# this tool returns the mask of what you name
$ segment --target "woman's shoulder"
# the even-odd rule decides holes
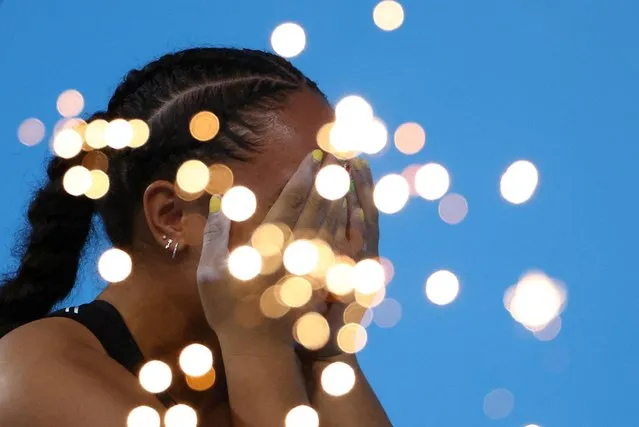
[[[110,413],[122,415],[127,407],[130,412],[132,403],[145,399],[138,391],[137,379],[107,355],[95,337],[79,323],[67,318],[46,318],[21,326],[0,339],[0,422],[23,417],[28,412],[35,417],[40,417],[37,412],[49,414],[49,420],[34,420],[24,425],[58,425],[52,419],[62,423],[79,410],[78,405],[84,405],[87,412],[86,416],[95,421],[97,414],[104,411],[106,420],[112,417]],[[79,414],[78,421],[84,417]]]

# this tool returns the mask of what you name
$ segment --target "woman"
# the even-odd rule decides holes
[[[167,55],[138,70],[131,71],[115,92],[106,109],[87,120],[142,119],[150,126],[150,140],[141,148],[108,149],[110,190],[101,200],[70,196],[62,187],[62,177],[69,167],[82,162],[82,154],[68,161],[55,157],[48,166],[48,181],[36,195],[27,211],[31,229],[26,237],[21,265],[0,290],[0,320],[4,336],[0,341],[0,426],[124,426],[132,409],[145,404],[162,413],[177,402],[189,405],[198,412],[200,426],[282,426],[289,410],[302,404],[314,407],[323,426],[387,426],[391,424],[352,355],[344,354],[332,344],[317,352],[299,351],[290,330],[301,309],[277,319],[265,319],[247,324],[234,315],[239,309],[253,317],[259,314],[258,295],[282,277],[283,272],[259,276],[248,283],[238,283],[223,266],[228,250],[248,242],[260,223],[284,223],[292,229],[295,235],[317,235],[354,259],[377,256],[377,212],[372,201],[372,177],[364,161],[357,161],[351,171],[355,185],[345,199],[331,202],[320,197],[313,187],[314,175],[322,165],[337,161],[316,149],[316,134],[322,125],[333,120],[333,111],[318,87],[284,59],[261,51],[211,48],[198,48]],[[54,304],[64,299],[74,287],[79,258],[88,236],[93,214],[98,213],[114,246],[125,249],[133,259],[134,270],[124,282],[108,286],[96,301],[78,308],[47,315]],[[220,211],[220,197],[183,201],[174,183],[178,167],[188,159],[225,164],[232,170],[236,184],[251,188],[258,199],[257,211],[248,221],[232,223]],[[178,373],[177,359],[184,346],[198,341],[213,350],[217,379],[211,390],[193,392],[178,374],[167,393],[153,395],[141,389],[136,374],[146,360],[162,360]],[[356,387],[346,396],[332,398],[322,391],[319,379],[323,368],[336,360],[351,364],[357,375]],[[211,142],[197,142],[189,132],[189,121],[197,112],[213,111],[221,121],[220,131]],[[342,321],[341,302],[326,302],[319,292],[305,309],[318,311],[328,318],[334,332]],[[355,244],[355,235],[364,236],[365,245]]]

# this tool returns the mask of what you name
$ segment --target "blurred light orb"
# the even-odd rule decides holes
[[[415,189],[418,195],[427,200],[432,201],[439,199],[446,194],[450,186],[450,177],[448,172],[445,167],[437,163],[429,163],[422,166],[415,174]]]
[[[524,160],[519,160],[510,165],[503,174],[500,181],[500,189],[502,197],[509,202],[515,204],[522,204],[529,200],[533,195],[537,187],[539,180],[539,175],[536,167],[531,162]]]
[[[337,397],[342,396],[351,391],[355,384],[356,378],[353,368],[349,365],[343,362],[334,362],[323,369],[321,376],[321,384],[324,391],[329,395]]]
[[[549,323],[542,329],[537,331],[533,331],[533,335],[540,341],[544,342],[553,340],[558,336],[561,330],[562,324],[562,320],[560,316],[557,316]]]
[[[280,301],[279,290],[279,285],[274,285],[266,289],[262,294],[260,298],[260,309],[263,315],[268,318],[273,319],[281,318],[283,316],[289,311],[289,307]]]
[[[319,417],[316,411],[312,408],[306,405],[299,405],[288,412],[285,419],[285,427],[319,427]]]
[[[304,49],[306,45],[306,35],[304,29],[296,23],[289,22],[281,24],[274,29],[271,36],[271,44],[274,51],[279,55],[285,58],[291,58],[300,54]]]
[[[535,424],[527,424],[527,425],[523,427],[540,427],[539,425]]]
[[[293,327],[293,334],[296,341],[307,349],[312,351],[320,349],[326,345],[330,337],[330,327],[326,319],[321,314],[314,312],[308,312],[300,317],[295,323]]]
[[[492,391],[485,396],[483,406],[484,413],[489,418],[496,420],[506,418],[512,411],[514,407],[514,396],[510,391],[504,388],[500,388]]]
[[[408,122],[399,126],[394,135],[394,140],[397,150],[406,155],[412,155],[418,153],[424,146],[426,142],[426,134],[423,128],[418,123],[412,122]]]
[[[358,323],[364,327],[368,327],[373,321],[373,311],[370,309],[359,304],[358,302],[354,301],[349,304],[344,311],[343,315],[343,319],[344,323]]]
[[[328,290],[334,294],[339,295],[346,295],[351,292],[352,292],[355,286],[355,279],[353,270],[353,266],[343,262],[337,262],[328,268],[326,275],[326,285]]]
[[[377,307],[373,308],[373,320],[378,327],[385,328],[390,328],[396,325],[402,317],[402,309],[400,304],[396,299],[388,298],[382,301]]]
[[[404,169],[400,174],[405,178],[409,185],[410,193],[411,196],[416,196],[417,194],[415,187],[415,178],[417,171],[423,166],[418,164],[411,164]]]
[[[355,299],[358,304],[364,307],[369,308],[373,308],[378,306],[384,301],[386,293],[386,288],[382,287],[379,291],[372,293],[363,293],[356,290],[354,292]]]
[[[90,170],[90,187],[83,193],[89,198],[95,200],[100,198],[104,196],[108,191],[110,187],[110,183],[108,175],[103,171],[98,169]]]
[[[376,26],[385,31],[392,31],[398,29],[402,24],[404,20],[404,10],[399,2],[391,0],[383,0],[375,6],[373,13],[373,19]]]
[[[172,381],[172,373],[168,364],[158,360],[153,360],[144,364],[140,370],[139,375],[139,381],[142,387],[147,391],[154,394],[163,392],[168,389]]]
[[[220,122],[217,116],[213,113],[209,111],[201,111],[194,115],[190,121],[189,128],[191,135],[197,140],[201,142],[211,141],[218,133],[220,128]]]
[[[43,122],[35,118],[30,118],[23,121],[20,125],[18,129],[18,138],[21,143],[27,146],[31,146],[35,145],[39,143],[44,139],[45,133],[45,126]]]
[[[230,253],[228,259],[228,269],[232,276],[242,281],[247,281],[252,279],[260,273],[262,266],[262,258],[259,252],[254,248],[250,246],[239,246]]]
[[[208,185],[210,177],[209,170],[206,164],[198,160],[187,160],[179,168],[176,175],[176,184],[185,192],[193,194],[202,192]]]
[[[98,263],[98,270],[101,277],[109,283],[117,283],[123,281],[130,275],[132,268],[132,261],[130,256],[123,250],[115,248],[112,248],[105,251],[100,257]]]
[[[366,143],[361,145],[360,151],[370,154],[376,154],[382,151],[386,147],[388,140],[388,131],[386,125],[378,118],[374,118],[368,128]]]
[[[382,289],[385,285],[385,273],[384,268],[379,262],[374,259],[365,259],[358,262],[353,268],[353,276],[355,283],[355,289],[360,292],[366,294],[371,294],[376,293]]]
[[[233,187],[234,179],[234,175],[231,169],[227,166],[223,164],[213,164],[209,166],[209,183],[206,188],[206,191],[210,194],[217,194],[221,195],[226,193],[229,189]]]
[[[184,404],[177,404],[168,409],[164,417],[165,427],[196,427],[198,422],[197,412],[189,406]]]
[[[446,195],[440,200],[438,210],[440,218],[446,223],[451,225],[455,225],[460,223],[464,220],[468,213],[468,204],[466,199],[461,194],[451,193]]]
[[[407,204],[410,194],[410,188],[405,178],[398,174],[388,174],[380,179],[375,186],[373,194],[374,203],[379,211],[388,214],[393,214],[398,212]]]
[[[181,351],[179,358],[179,365],[183,372],[188,375],[194,377],[199,377],[204,375],[210,371],[213,366],[213,354],[209,348],[199,343],[195,343],[187,346]]]
[[[233,221],[240,222],[247,220],[254,214],[257,206],[257,202],[255,194],[249,188],[242,186],[234,186],[225,193],[222,199],[221,209],[225,215]]]
[[[315,185],[316,189],[321,196],[329,200],[336,200],[346,195],[350,187],[351,178],[347,170],[339,164],[331,164],[321,168],[317,175],[316,174]]]
[[[97,119],[90,122],[87,126],[85,130],[85,139],[87,143],[90,147],[95,149],[99,149],[103,148],[107,146],[107,142],[105,139],[105,134],[107,127],[109,123],[103,119]]]
[[[368,337],[366,329],[362,325],[355,323],[349,323],[341,327],[337,335],[337,342],[340,349],[344,352],[350,354],[354,354],[362,350],[366,345]]]
[[[90,171],[83,166],[78,165],[69,168],[63,177],[63,187],[66,192],[74,196],[79,196],[87,192],[91,188],[92,180],[92,175]]]
[[[127,427],[161,427],[161,418],[158,412],[154,409],[148,406],[138,406],[132,410],[129,414],[127,418]]]
[[[138,148],[144,145],[148,140],[150,136],[150,131],[149,127],[145,121],[138,119],[133,119],[128,121],[133,131],[133,135],[129,145],[132,148]]]
[[[366,124],[370,124],[374,117],[372,106],[363,98],[357,95],[350,95],[341,99],[336,105],[335,109],[336,121],[339,122],[351,125]]]
[[[446,305],[454,301],[458,295],[459,291],[459,282],[455,274],[447,270],[439,270],[430,275],[427,280],[425,289],[427,298],[433,303],[441,306]]]
[[[513,288],[509,288],[509,297],[505,298],[506,306],[513,318],[527,328],[533,331],[539,331],[543,329],[554,319],[560,314],[563,309],[566,298],[566,294],[563,288],[551,278],[542,273],[527,273]]]
[[[58,112],[64,117],[70,117],[79,115],[82,111],[84,107],[84,99],[81,93],[74,89],[70,89],[61,93],[58,97],[56,105]]]
[[[305,278],[297,276],[292,276],[284,280],[279,287],[280,300],[287,306],[293,308],[298,308],[303,306],[309,302],[312,296],[313,290],[311,283]]]
[[[121,119],[116,119],[110,122],[109,122],[104,131],[103,137],[109,147],[116,149],[122,149],[130,145],[134,138],[134,130],[131,124],[127,120]]]
[[[68,128],[69,129],[63,129],[54,136],[52,147],[54,152],[57,156],[65,159],[69,159],[74,157],[81,152],[83,143],[82,137],[76,130]]]
[[[308,274],[314,270],[319,260],[319,255],[317,247],[311,241],[303,239],[299,239],[288,245],[283,254],[283,262],[285,267],[291,274],[300,275],[304,275]]]
[[[251,239],[251,244],[263,257],[276,255],[280,253],[285,243],[285,235],[280,226],[271,223],[267,223],[259,226],[253,233]]]
[[[213,367],[204,374],[200,376],[195,377],[193,376],[185,375],[185,380],[188,386],[192,389],[196,391],[204,391],[210,389],[214,385],[216,378],[216,372]]]

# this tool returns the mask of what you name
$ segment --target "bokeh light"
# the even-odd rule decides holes
[[[386,293],[386,288],[381,288],[380,290],[374,293],[363,293],[356,290],[354,292],[356,302],[364,307],[368,308],[372,308],[376,307],[381,304],[384,300]]]
[[[103,136],[104,140],[109,147],[116,149],[122,149],[129,146],[134,139],[134,128],[127,120],[121,119],[115,119],[107,124]]]
[[[282,226],[277,224],[267,223],[261,225],[257,228],[256,228],[251,237],[251,245],[264,257],[279,254],[284,246],[286,237]],[[290,234],[288,229],[286,235]]]
[[[326,199],[331,200],[336,200],[346,195],[350,187],[350,176],[344,167],[336,164],[333,164],[322,167],[316,176],[315,183],[315,188],[320,195]]]
[[[179,366],[185,374],[194,377],[199,377],[204,375],[212,369],[213,365],[213,355],[210,349],[203,345],[198,343],[194,343],[185,347],[181,352],[179,358]]]
[[[100,119],[96,119],[87,124],[85,131],[85,138],[86,142],[91,148],[95,149],[99,149],[103,148],[107,146],[107,142],[105,138],[106,130],[109,124],[106,120]]]
[[[424,146],[426,142],[426,134],[423,128],[418,123],[412,122],[408,122],[399,126],[394,135],[394,142],[397,150],[406,155],[410,155],[418,153]]]
[[[514,319],[528,329],[535,331],[543,330],[546,326],[562,312],[566,299],[566,293],[563,285],[559,282],[554,280],[543,273],[539,272],[532,272],[524,275],[517,284],[507,289],[504,298],[504,302],[506,309],[510,312]]]
[[[184,404],[177,404],[168,409],[164,417],[165,427],[196,427],[198,420],[197,414],[195,410],[189,406]]]
[[[399,2],[392,0],[383,0],[375,6],[373,13],[373,19],[375,24],[381,29],[385,31],[392,31],[398,29],[402,24],[404,20],[404,11],[402,6]]]
[[[349,303],[345,309],[343,315],[343,320],[345,324],[350,323],[358,323],[364,327],[368,327],[373,321],[373,311],[370,309],[361,305],[356,301]]]
[[[303,306],[309,302],[312,296],[313,290],[311,283],[305,278],[297,276],[286,277],[280,284],[279,289],[280,300],[286,305],[292,308],[298,308]]]
[[[557,316],[542,329],[537,331],[533,331],[533,335],[540,341],[550,341],[556,338],[559,334],[561,330],[562,326],[562,320],[560,316]]]
[[[98,270],[101,277],[109,283],[117,283],[126,279],[130,274],[132,270],[132,260],[128,253],[118,248],[112,248],[105,251],[100,257],[98,261]]]
[[[345,262],[336,262],[327,269],[326,276],[326,286],[329,291],[337,295],[346,295],[353,291],[355,284],[355,279],[353,270],[353,266]]]
[[[53,151],[57,156],[65,159],[69,159],[75,156],[81,152],[83,143],[82,137],[75,129],[64,129],[54,135],[52,147]]]
[[[326,242],[318,238],[312,240],[313,244],[314,244],[318,254],[318,260],[314,269],[308,274],[314,278],[323,280],[326,276],[328,270],[335,262],[335,255],[330,245]]]
[[[283,261],[285,268],[291,273],[297,275],[306,275],[313,271],[317,265],[319,258],[319,254],[316,245],[311,241],[303,239],[299,239],[288,245],[284,252]]]
[[[414,196],[418,195],[415,188],[415,177],[418,170],[423,166],[419,164],[411,164],[404,169],[401,174],[406,180],[409,185],[409,192],[410,196]]]
[[[91,172],[83,166],[78,165],[69,168],[63,177],[63,187],[66,192],[74,196],[79,196],[85,193],[91,188],[92,178]]]
[[[324,368],[321,375],[321,384],[324,391],[329,395],[337,397],[342,396],[351,391],[355,384],[356,378],[353,368],[349,365],[343,362],[334,362]]]
[[[422,167],[416,171],[414,183],[417,194],[426,200],[433,201],[438,199],[445,195],[450,186],[450,177],[448,171],[441,165],[437,163],[429,163],[422,166]]]
[[[299,55],[304,49],[306,45],[306,35],[304,29],[296,23],[289,22],[281,24],[274,29],[271,36],[271,44],[274,51],[279,55],[286,58],[291,58]]]
[[[223,164],[213,164],[209,166],[209,182],[205,189],[211,195],[215,194],[220,195],[225,194],[229,189],[233,187],[234,181],[234,175],[231,169],[227,166]]]
[[[146,122],[140,119],[133,119],[129,120],[129,124],[133,132],[133,135],[129,145],[132,148],[138,148],[144,145],[148,140],[150,135],[150,131],[149,127]]]
[[[464,220],[468,213],[468,204],[466,199],[461,194],[451,193],[446,195],[439,201],[438,212],[441,219],[448,224],[453,225],[459,224]]]
[[[242,281],[247,281],[252,279],[260,273],[262,266],[262,259],[259,252],[254,248],[250,246],[239,246],[230,253],[228,259],[228,268],[231,275]]]
[[[185,380],[188,386],[192,389],[196,391],[204,391],[210,389],[214,385],[216,378],[216,372],[213,366],[210,370],[203,375],[195,377],[187,375],[185,375]]]
[[[400,304],[396,299],[388,298],[382,301],[379,305],[373,308],[373,320],[376,325],[383,328],[390,328],[396,325],[400,321],[402,314],[402,308]]]
[[[217,135],[220,129],[220,122],[217,116],[213,113],[209,111],[201,111],[194,115],[190,121],[189,125],[189,129],[192,136],[199,141],[204,142],[210,141],[212,139]]]
[[[379,211],[388,214],[393,214],[399,212],[406,204],[409,198],[409,186],[404,177],[398,174],[388,174],[380,179],[375,186],[373,196],[375,205]]]
[[[141,386],[147,391],[155,394],[163,392],[167,390],[171,384],[172,380],[172,373],[168,364],[158,360],[153,360],[145,363],[141,368],[138,376]]]
[[[90,170],[90,187],[83,193],[89,198],[95,200],[100,198],[104,196],[108,191],[110,187],[110,183],[108,175],[103,171],[98,169]]]
[[[82,161],[82,166],[83,166],[90,170],[99,170],[103,172],[107,173],[109,164],[109,159],[103,152],[95,150],[97,151],[92,151],[85,154]]]
[[[293,329],[293,334],[296,341],[309,350],[318,350],[325,346],[329,340],[330,336],[330,328],[326,319],[318,313],[314,312],[310,312],[301,316],[295,323]]]
[[[200,193],[207,187],[210,178],[208,166],[199,160],[188,160],[181,165],[178,170],[176,176],[176,183],[180,189],[188,193]]]
[[[433,303],[437,305],[446,305],[454,301],[458,295],[459,291],[459,282],[455,274],[447,270],[440,270],[431,274],[427,279],[425,289],[427,298]]]
[[[319,427],[319,417],[316,411],[312,408],[306,405],[300,405],[290,410],[287,415],[285,419],[285,427]]]
[[[249,188],[242,186],[235,186],[228,190],[224,195],[222,199],[221,209],[225,215],[233,221],[240,222],[247,220],[254,214],[257,206],[257,202],[255,194]]]
[[[148,406],[138,406],[132,410],[129,414],[127,418],[127,427],[160,427],[161,423],[161,418],[159,414],[155,409]]]
[[[504,388],[499,388],[490,392],[485,396],[483,404],[483,411],[488,418],[495,420],[506,418],[512,411],[514,407],[514,396],[510,391]]]
[[[372,106],[362,97],[358,95],[348,95],[338,101],[335,107],[336,122],[347,124],[368,124],[373,120],[374,114]]]
[[[337,344],[342,351],[349,354],[354,354],[362,350],[366,345],[368,337],[366,329],[361,325],[357,323],[348,323],[340,328],[337,335]]]
[[[289,312],[289,307],[281,302],[279,296],[279,285],[275,285],[266,289],[262,294],[260,298],[260,309],[263,315],[268,318],[275,319],[280,318]]]
[[[510,165],[503,174],[500,181],[500,189],[502,197],[509,202],[515,204],[522,204],[529,200],[534,194],[538,184],[539,176],[537,169],[531,162],[524,160],[519,160]]]
[[[79,115],[82,111],[84,107],[84,99],[81,93],[74,89],[70,89],[61,93],[58,97],[56,105],[58,111],[62,116],[66,117],[70,117]]]
[[[385,285],[385,275],[384,268],[376,259],[365,259],[360,261],[354,266],[352,271],[353,275],[355,289],[359,292],[366,294],[371,294],[376,293],[382,289]]]
[[[35,118],[30,118],[23,121],[20,125],[18,129],[18,138],[21,143],[27,146],[32,146],[37,144],[41,142],[44,138],[46,130],[43,122]]]

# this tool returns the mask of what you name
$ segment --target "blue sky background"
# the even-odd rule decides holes
[[[639,300],[637,203],[639,110],[639,3],[631,0],[425,0],[402,0],[407,16],[403,27],[392,33],[381,32],[372,22],[373,0],[254,0],[222,1],[112,0],[108,2],[7,0],[0,5],[0,167],[5,210],[0,213],[0,255],[8,268],[13,237],[35,184],[42,177],[47,143],[29,149],[18,142],[16,132],[23,119],[34,116],[44,121],[49,134],[58,118],[54,103],[59,93],[73,87],[84,93],[87,112],[104,107],[121,76],[164,52],[204,43],[268,49],[271,30],[284,21],[300,22],[308,34],[307,50],[293,62],[317,81],[333,102],[352,92],[365,96],[392,131],[404,121],[419,121],[428,132],[428,143],[420,154],[408,157],[392,149],[372,162],[376,177],[401,170],[411,163],[441,162],[452,172],[452,190],[466,195],[471,210],[465,222],[453,227],[440,221],[436,204],[414,198],[400,214],[382,217],[382,253],[395,263],[396,275],[387,294],[402,303],[404,317],[393,329],[370,328],[370,341],[360,360],[396,426],[430,426],[517,427],[534,422],[544,427],[639,426],[635,410],[639,380],[637,332]],[[530,268],[538,268],[567,283],[568,302],[560,335],[552,342],[539,342],[516,325],[502,305],[503,291]],[[524,158],[537,164],[541,186],[527,205],[513,206],[500,199],[498,184],[501,173],[513,161]],[[427,275],[443,267],[453,270],[461,280],[461,296],[450,306],[436,307],[425,300],[423,286]],[[493,422],[482,413],[483,396],[502,386],[515,395],[515,408],[508,418]],[[92,258],[73,302],[86,302],[95,296],[100,287]]]

